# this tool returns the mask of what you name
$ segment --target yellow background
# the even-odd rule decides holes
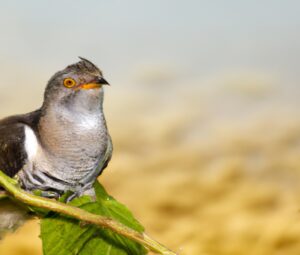
[[[113,85],[105,90],[105,113],[115,149],[112,160],[100,179],[110,193],[129,207],[144,225],[151,236],[183,255],[300,255],[300,143],[299,86],[300,28],[299,3],[295,1],[134,1],[50,1],[30,1],[0,3],[0,117],[35,110],[41,105],[43,91],[47,81],[53,73],[78,60],[77,56],[86,57],[103,69],[105,78]],[[0,243],[0,255],[41,255],[38,221],[32,221]]]

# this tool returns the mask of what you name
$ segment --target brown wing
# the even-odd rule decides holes
[[[0,170],[4,171],[8,176],[12,177],[22,168],[25,162],[26,158],[26,153],[24,149],[24,143],[23,145],[25,135],[24,134],[24,124],[17,123],[13,124],[0,126]]]
[[[19,115],[6,118],[0,121],[0,170],[1,170],[11,177],[17,174],[26,162],[27,154],[24,147],[24,143],[25,135],[24,126],[27,125],[31,127],[35,130],[40,115],[40,111],[36,111],[25,115]]]

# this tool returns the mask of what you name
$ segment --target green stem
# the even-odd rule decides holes
[[[79,208],[62,203],[55,200],[50,199],[37,196],[27,192],[21,189],[16,183],[14,179],[12,179],[6,175],[0,170],[0,185],[7,191],[8,195],[24,203],[28,205],[50,210],[56,212],[66,215],[79,220],[83,222],[96,225],[102,227],[110,229],[116,233],[117,233],[141,244],[150,250],[159,254],[166,255],[176,255],[176,254],[148,236],[144,233],[140,233],[136,231],[131,229],[124,225],[110,218],[90,213]],[[4,192],[3,195],[7,196]]]

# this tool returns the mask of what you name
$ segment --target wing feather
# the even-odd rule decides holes
[[[9,176],[11,177],[15,176],[22,167],[26,163],[27,155],[24,144],[25,136],[25,125],[29,126],[34,130],[36,129],[36,125],[38,121],[40,114],[40,110],[34,112],[23,115],[18,115],[6,118],[0,121],[0,169]]]
[[[25,162],[26,158],[26,153],[24,149],[24,140],[25,136],[24,129],[24,124],[18,123],[3,125],[0,126],[0,170],[5,171],[3,172],[12,178],[23,166]]]

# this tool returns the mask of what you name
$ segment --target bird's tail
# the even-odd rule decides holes
[[[28,213],[25,209],[14,203],[8,199],[4,199],[0,201],[0,240],[4,237],[6,233],[15,231],[18,228],[25,223],[25,221],[29,219],[30,217]]]

